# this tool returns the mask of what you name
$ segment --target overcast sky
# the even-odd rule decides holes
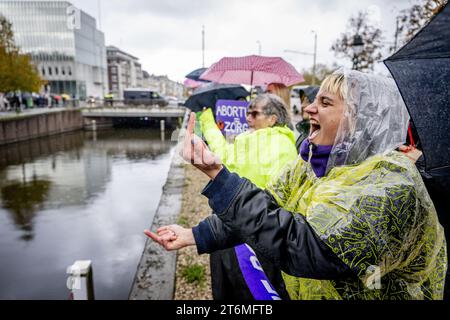
[[[395,18],[399,10],[412,5],[417,0],[247,0],[73,0],[72,3],[95,18],[99,19],[99,2],[101,6],[101,30],[105,33],[107,45],[114,45],[140,58],[144,69],[153,74],[168,75],[172,80],[182,81],[187,73],[202,66],[202,24],[206,30],[206,46],[205,63],[206,67],[226,56],[238,56],[258,54],[259,48],[257,41],[261,43],[262,54],[268,56],[280,56],[290,62],[299,70],[313,66],[313,57],[284,52],[286,49],[309,52],[314,51],[314,36],[311,30],[316,30],[318,35],[318,63],[326,63],[330,65],[334,62],[343,65],[343,61],[337,60],[330,48],[333,42],[346,28],[349,18],[360,10],[368,10],[372,20],[379,24],[384,32],[385,41],[392,42],[395,29]],[[382,68],[378,66],[377,71],[382,72]]]

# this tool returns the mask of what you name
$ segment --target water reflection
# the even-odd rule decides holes
[[[36,139],[29,141],[2,146],[0,146],[0,171],[7,166],[31,162],[39,158],[51,156],[63,152],[74,150],[75,154],[80,158],[80,154],[76,151],[81,149],[83,145],[85,137],[83,131],[74,133],[40,139]]]
[[[24,232],[20,239],[25,241],[29,241],[33,239],[33,219],[36,212],[42,208],[44,202],[48,196],[51,184],[51,181],[47,181],[34,179],[30,182],[22,181],[14,181],[1,188],[2,202],[5,209],[8,209],[12,216],[11,218],[18,227]]]
[[[11,181],[30,181],[38,179],[53,182],[49,188],[45,203],[41,207],[41,209],[49,209],[86,204],[97,195],[105,191],[105,185],[109,182],[111,173],[111,160],[108,156],[108,150],[101,150],[86,142],[84,132],[45,139],[41,139],[23,144],[8,146],[1,157],[4,171],[3,178],[0,184],[2,188]],[[27,194],[21,193],[14,196],[18,198],[27,198]],[[20,161],[22,155],[25,160]]]
[[[66,278],[65,269],[76,260],[93,259],[95,292],[98,299],[126,299],[145,241],[141,230],[150,225],[162,192],[162,186],[167,176],[174,145],[171,141],[161,141],[160,131],[122,129],[89,133],[82,132],[0,147],[0,271],[0,299],[67,299]]]

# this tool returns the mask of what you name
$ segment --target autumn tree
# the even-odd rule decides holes
[[[382,58],[383,38],[381,29],[370,24],[370,20],[368,18],[368,12],[360,11],[357,15],[350,18],[348,27],[346,32],[342,34],[340,38],[335,41],[331,48],[335,53],[338,58],[348,58],[353,64],[353,69],[361,71],[373,71],[375,62],[376,62]],[[361,53],[355,54],[353,46],[354,40],[356,35],[359,35],[364,45]]]
[[[397,28],[395,36],[395,46],[390,50],[395,51],[401,46],[405,44],[422,28],[430,21],[432,17],[440,11],[449,0],[419,0],[419,2],[407,9],[401,11],[397,17]]]
[[[14,36],[11,23],[4,17],[0,15],[0,92],[6,92],[20,90],[30,92],[37,92],[43,83],[35,67],[32,63],[31,58],[29,55],[20,54],[19,49],[16,45],[14,40]]]

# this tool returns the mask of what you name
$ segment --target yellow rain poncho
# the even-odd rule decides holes
[[[261,188],[265,188],[271,179],[275,176],[280,174],[285,166],[294,161],[298,156],[295,144],[295,136],[293,131],[286,127],[275,127],[257,130],[253,132],[246,132],[237,136],[233,143],[228,143],[215,123],[211,108],[207,109],[200,117],[200,121],[202,133],[208,144],[210,149],[220,158],[222,162],[229,170],[238,174],[242,177],[249,179],[256,185]]]
[[[325,281],[284,276],[288,291],[292,299],[312,300],[319,299],[442,299],[447,263],[446,247],[443,229],[439,223],[435,209],[419,173],[412,162],[402,154],[392,150],[404,143],[409,119],[406,108],[395,84],[392,80],[352,71],[345,73],[348,94],[345,100],[345,111],[328,164],[327,174],[322,178],[317,178],[310,164],[301,160],[285,172],[280,179],[268,188],[280,206],[288,211],[303,215],[323,242],[357,275],[357,279]]]

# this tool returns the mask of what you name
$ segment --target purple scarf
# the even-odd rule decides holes
[[[311,144],[308,139],[305,139],[302,144],[300,150],[300,154],[303,160],[310,163],[312,167],[314,172],[319,179],[325,176],[326,171],[329,158],[333,146],[323,146],[317,145]],[[309,162],[310,155],[310,151],[311,145],[312,145],[312,156]]]

